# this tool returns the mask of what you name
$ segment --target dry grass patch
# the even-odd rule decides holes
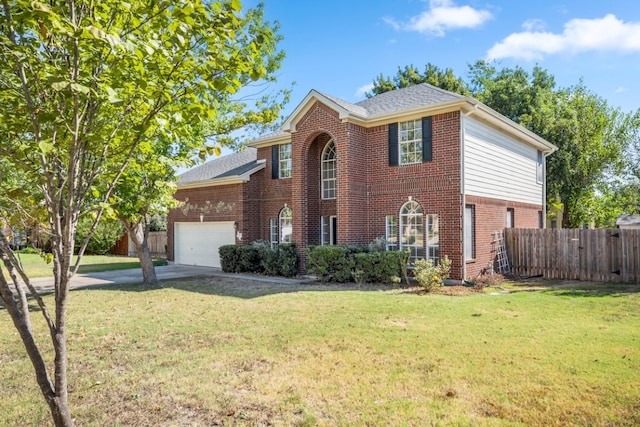
[[[376,286],[288,285],[218,278],[202,278],[167,282],[164,288],[150,290],[134,285],[73,291],[70,300],[70,351],[71,405],[78,425],[206,426],[215,425],[263,426],[272,425],[469,425],[492,426],[540,425],[640,425],[640,371],[640,301],[637,288],[617,286],[600,293],[574,288],[496,295],[474,293],[456,297]],[[48,415],[37,390],[30,367],[7,315],[0,309],[0,410],[7,425],[29,426],[48,425]]]

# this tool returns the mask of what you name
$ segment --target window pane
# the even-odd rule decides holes
[[[387,250],[398,250],[398,225],[396,216],[392,215],[387,215],[385,219],[386,227],[386,232]]]
[[[279,150],[279,162],[280,170],[279,174],[280,178],[288,178],[292,176],[292,147],[290,143],[280,145]]]
[[[472,205],[468,205],[465,207],[464,220],[464,237],[465,255],[465,259],[473,259],[475,254],[474,229],[474,208]]]
[[[422,120],[413,120],[406,122],[401,122],[399,126],[399,140],[400,164],[420,163],[422,159]]]
[[[321,174],[322,184],[322,193],[321,195],[322,199],[336,199],[336,176],[337,160],[336,156],[335,145],[333,141],[330,141],[325,147],[323,151],[321,168],[322,170]]]
[[[415,260],[420,258],[424,258],[424,238],[423,215],[422,207],[416,201],[409,201],[402,206],[400,213],[400,250],[407,248],[411,251],[411,259]]]
[[[280,243],[292,243],[292,210],[288,207],[286,207],[281,210],[279,218],[280,234]]]
[[[426,224],[427,222],[427,259],[433,259],[436,264],[439,260],[439,216],[436,214],[427,215]]]

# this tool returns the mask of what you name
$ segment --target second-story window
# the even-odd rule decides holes
[[[279,147],[279,178],[290,178],[292,175],[292,147],[291,142],[287,144],[281,144]]]
[[[422,120],[412,120],[399,123],[399,152],[400,158],[399,164],[410,164],[422,162]]]
[[[337,165],[335,145],[334,141],[332,139],[325,147],[322,154],[322,163],[321,167],[322,181],[322,199],[336,199],[336,173]]]

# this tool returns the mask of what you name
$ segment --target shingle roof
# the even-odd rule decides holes
[[[640,215],[622,215],[617,218],[616,225],[620,226],[621,225],[640,225]]]
[[[247,147],[244,152],[234,153],[216,158],[187,171],[179,176],[178,185],[201,181],[212,180],[217,178],[239,176],[249,171],[257,166],[257,149],[251,147]]]
[[[458,100],[466,98],[464,96],[438,88],[426,83],[416,85],[386,92],[364,100],[355,104],[358,108],[362,108],[366,110],[368,116],[374,116],[399,112],[409,110],[420,107]]]

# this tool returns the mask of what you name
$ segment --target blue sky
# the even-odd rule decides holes
[[[452,68],[457,75],[467,78],[468,65],[479,59],[494,59],[498,68],[520,66],[529,70],[537,64],[555,76],[558,87],[574,86],[582,78],[586,86],[614,106],[627,112],[638,110],[640,102],[640,2],[636,0],[587,1],[583,0],[552,1],[548,0],[375,0],[363,1],[341,0],[264,0],[266,18],[280,23],[280,34],[285,37],[279,46],[287,55],[280,72],[278,88],[288,87],[295,82],[290,103],[285,111],[287,116],[312,88],[351,102],[364,99],[364,93],[377,75],[393,76],[399,67],[412,64],[422,71],[425,65],[430,62],[442,68]],[[258,1],[244,0],[244,6],[255,6]]]

